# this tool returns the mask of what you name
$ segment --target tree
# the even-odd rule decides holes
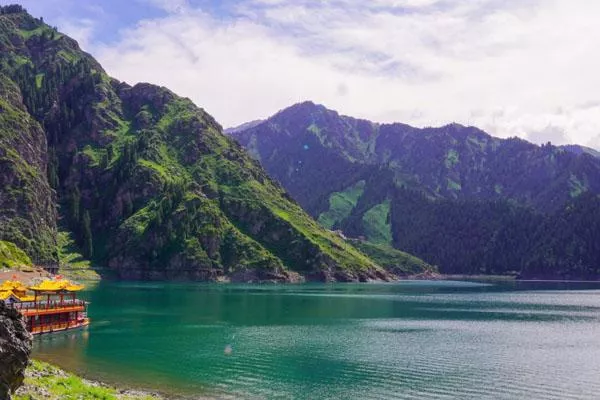
[[[91,221],[90,216],[88,210],[85,210],[83,214],[82,229],[83,227],[83,237],[84,241],[83,245],[84,247],[84,251],[87,257],[90,258],[93,256],[93,244],[91,228]]]
[[[56,155],[55,151],[52,147],[49,151],[48,172],[48,179],[50,186],[54,189],[58,189],[59,184],[58,169],[58,159]]]
[[[1,7],[0,8],[0,14],[8,14],[23,13],[27,11],[21,6],[16,4],[11,4],[13,5],[9,5]]]
[[[73,223],[75,223],[79,222],[80,218],[80,204],[81,196],[79,190],[77,186],[71,191],[70,212]]]
[[[128,218],[129,217],[133,214],[133,203],[131,198],[129,195],[125,198],[124,205],[124,218]]]

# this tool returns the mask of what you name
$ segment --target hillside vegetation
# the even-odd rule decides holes
[[[344,116],[309,101],[282,110],[270,118],[230,132],[306,210],[328,228],[341,229],[346,235],[406,251],[440,267],[441,272],[463,274],[508,274],[529,277],[599,279],[600,253],[597,249],[599,218],[596,211],[600,189],[600,161],[595,150],[578,146],[538,146],[518,138],[504,139],[495,138],[476,128],[452,124],[437,128],[416,128],[403,124],[380,124]]]
[[[399,276],[410,276],[434,274],[438,272],[436,268],[428,264],[421,259],[387,245],[377,244],[361,240],[355,239],[350,242],[369,257],[388,270]]]
[[[19,248],[13,243],[4,241],[0,241],[0,269],[6,268],[9,269],[21,270],[24,269],[30,269],[32,262],[30,258],[24,251]]]

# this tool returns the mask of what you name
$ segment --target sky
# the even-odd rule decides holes
[[[226,128],[266,117],[295,103],[310,100],[347,115],[382,122],[404,122],[418,127],[443,125],[453,122],[475,126],[499,137],[518,136],[537,143],[576,143],[600,149],[600,23],[600,0],[196,0],[20,0],[29,12],[76,39],[82,48],[97,58],[111,76],[132,84],[142,81],[163,85],[208,111]],[[2,4],[15,2],[0,0]]]

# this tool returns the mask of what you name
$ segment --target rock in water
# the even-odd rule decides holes
[[[0,301],[0,399],[10,399],[10,393],[15,391],[23,382],[25,370],[28,364],[29,357],[31,352],[32,340],[31,334],[27,331],[22,317],[19,312],[5,305],[4,301]]]

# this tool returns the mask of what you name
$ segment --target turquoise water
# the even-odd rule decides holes
[[[35,356],[96,379],[196,398],[202,396],[231,398],[366,399],[387,398],[412,399],[600,399],[600,285],[543,283],[484,284],[463,282],[408,281],[392,284],[276,285],[249,285],[126,283],[104,282],[83,295],[91,302],[89,313],[93,323],[87,331],[47,336],[35,342]]]

